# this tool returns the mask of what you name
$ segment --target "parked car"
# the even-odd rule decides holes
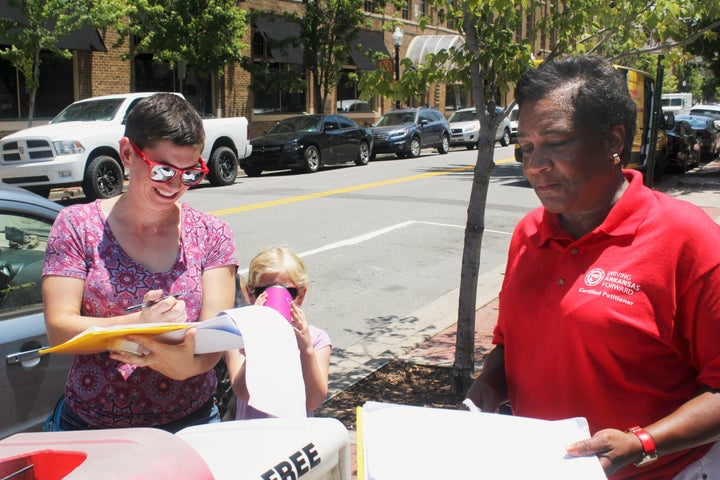
[[[451,135],[450,146],[464,146],[468,149],[472,149],[477,147],[481,125],[475,107],[458,109],[452,114],[448,120],[451,130]],[[508,117],[503,116],[501,121],[497,128],[495,135],[495,141],[499,141],[505,147],[511,143],[511,132],[510,121]],[[501,107],[496,107],[496,113],[500,115],[504,115],[504,109]]]
[[[336,114],[315,114],[294,116],[281,120],[264,135],[251,140],[252,154],[240,162],[241,167],[249,177],[258,176],[264,171],[291,169],[311,173],[325,166],[353,162],[358,166],[367,165],[370,158],[373,143],[370,129],[361,127],[348,117]]]
[[[720,152],[720,121],[709,116],[699,115],[678,115],[674,118],[678,121],[685,121],[690,125],[694,132],[700,147],[700,155],[699,160],[704,161],[709,161],[717,157]]]
[[[720,120],[720,104],[698,104],[691,107],[689,113],[690,115],[694,115],[705,116],[710,117],[716,120]]]
[[[67,374],[74,356],[55,354],[38,355],[38,349],[49,346],[45,326],[40,285],[47,239],[53,223],[63,206],[22,188],[0,183],[0,247],[0,354],[5,359],[0,368],[0,439],[24,431],[38,431],[64,391]],[[234,419],[235,400],[225,366],[221,360],[215,368],[218,381],[215,397],[222,419]]]
[[[419,108],[404,108],[391,111],[382,116],[372,127],[373,147],[372,159],[379,153],[394,153],[398,158],[419,156],[422,148],[436,148],[439,154],[447,154],[450,147],[450,125],[440,111],[427,107]]]
[[[666,130],[667,140],[666,144],[667,148],[665,163],[666,170],[671,169],[684,173],[692,167],[699,165],[699,160],[700,150],[695,133],[689,122],[675,117],[675,122],[673,128]]]
[[[3,227],[0,236],[0,352],[5,360],[2,364],[0,378],[0,438],[26,430],[38,430],[63,392],[67,373],[72,359],[70,356],[56,355],[39,356],[36,351],[47,344],[40,286],[41,275],[47,239],[54,220],[62,206],[21,188],[0,184],[0,223]]]
[[[367,113],[372,112],[372,108],[368,102],[355,99],[349,100],[339,100],[336,107],[338,112],[363,113]]]
[[[515,142],[517,138],[518,125],[519,111],[519,106],[515,105],[508,116],[510,123],[510,130],[511,142]]]
[[[123,188],[126,171],[119,154],[119,141],[123,136],[127,114],[137,102],[155,92],[140,92],[94,97],[71,103],[47,124],[17,131],[0,139],[0,178],[4,183],[17,185],[45,196],[54,188],[81,186],[87,199],[107,198],[120,194]],[[223,186],[233,184],[237,175],[238,160],[250,154],[250,144],[248,140],[248,120],[244,117],[202,119],[205,132],[205,145],[201,155],[206,160],[209,170],[207,179],[211,185]]]

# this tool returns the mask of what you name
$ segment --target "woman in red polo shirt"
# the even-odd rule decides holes
[[[642,173],[624,169],[635,133],[636,107],[628,92],[625,80],[608,61],[592,55],[546,62],[520,79],[515,95],[520,107],[518,141],[523,153],[523,171],[543,205],[520,221],[512,238],[494,338],[495,347],[467,396],[485,411],[494,411],[507,399],[516,415],[552,420],[580,416],[588,419],[592,438],[567,447],[571,456],[597,455],[611,479],[663,479],[720,478],[720,448],[713,444],[720,433],[720,227],[698,207],[644,187]]]

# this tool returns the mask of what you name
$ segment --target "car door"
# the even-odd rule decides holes
[[[358,126],[348,118],[338,115],[336,116],[340,137],[338,147],[338,160],[341,162],[350,162],[355,160],[358,157],[360,137]]]
[[[36,352],[40,347],[49,345],[46,335],[40,288],[41,274],[47,238],[60,206],[48,208],[41,205],[53,203],[47,200],[35,195],[37,204],[11,200],[5,197],[0,198],[0,353],[3,359],[0,378],[0,439],[24,430],[38,430],[63,392],[67,373],[72,357],[64,355],[47,355],[40,357]]]
[[[321,155],[322,165],[335,164],[340,161],[342,150],[343,135],[340,129],[335,115],[326,115],[323,120],[323,127],[322,131],[324,147],[322,148]]]
[[[422,135],[422,147],[435,145],[439,143],[442,128],[437,119],[432,116],[431,111],[427,110],[423,110],[419,112],[419,121],[421,125]]]

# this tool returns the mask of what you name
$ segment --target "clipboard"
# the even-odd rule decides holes
[[[242,334],[237,324],[229,315],[222,313],[216,317],[202,322],[184,323],[151,323],[120,325],[109,327],[91,327],[62,344],[39,350],[40,355],[49,353],[66,354],[92,354],[110,350],[110,346],[115,342],[129,335],[146,335],[151,336],[156,340],[171,344],[182,343],[186,329],[197,328],[197,333],[195,339],[196,346],[195,353],[199,354],[243,348],[244,344]]]

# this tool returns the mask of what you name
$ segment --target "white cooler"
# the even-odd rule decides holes
[[[198,452],[212,472],[216,480],[233,479],[283,480],[289,478],[308,480],[350,480],[350,447],[348,431],[340,421],[332,418],[273,418],[267,419],[232,421],[185,428],[175,434]]]

